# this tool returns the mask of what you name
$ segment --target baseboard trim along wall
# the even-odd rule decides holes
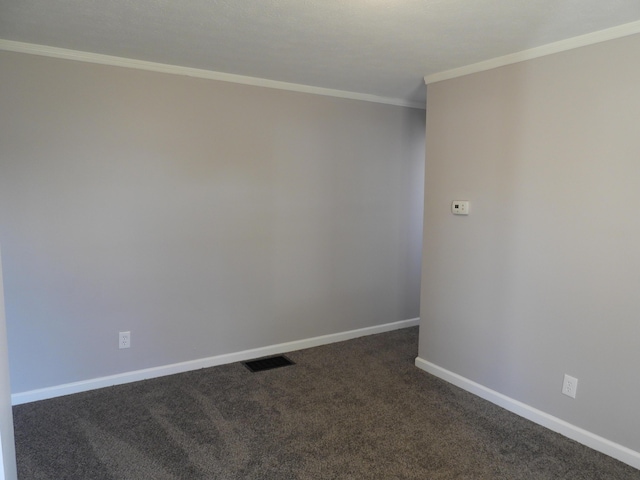
[[[417,367],[450,383],[493,403],[505,409],[600,452],[619,460],[635,468],[640,469],[640,453],[604,438],[530,406],[493,390],[432,363],[417,356],[415,363]]]
[[[40,389],[11,394],[12,404],[16,405],[117,385],[205,368],[263,357],[329,344],[361,337],[419,325],[419,318],[415,318],[353,330],[258,348],[168,365],[129,372],[71,383]]]

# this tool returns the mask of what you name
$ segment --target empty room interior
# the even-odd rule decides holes
[[[635,207],[640,201],[640,1],[506,0],[204,1],[100,1],[0,0],[0,479],[456,479],[640,479],[640,220]],[[253,372],[244,361],[268,358],[266,370]]]

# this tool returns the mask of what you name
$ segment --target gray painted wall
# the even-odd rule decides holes
[[[2,261],[0,257],[0,480],[17,480],[17,468],[15,454],[13,419],[11,401],[8,355],[7,348],[6,323],[4,303],[2,265]]]
[[[636,35],[439,83],[428,85],[425,222],[420,346],[419,356],[427,361],[635,451],[640,451],[640,418],[638,414],[640,349],[640,220],[636,207],[640,202],[640,36]],[[576,400],[560,394],[565,372],[579,379]],[[457,218],[450,213],[450,202],[458,199],[471,201],[471,215]]]
[[[14,393],[413,318],[419,314],[424,148],[424,111],[391,106],[5,52],[0,52],[0,240],[4,248],[6,301],[12,389]],[[132,349],[117,349],[117,332],[132,331]]]

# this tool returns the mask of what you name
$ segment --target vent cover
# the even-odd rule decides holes
[[[278,355],[280,356],[276,356],[265,358],[244,362],[242,363],[252,372],[257,372],[292,365],[296,363],[282,355]]]

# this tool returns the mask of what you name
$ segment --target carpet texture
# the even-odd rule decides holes
[[[470,479],[612,479],[640,479],[640,471],[547,430],[417,369],[413,364],[417,353],[418,331],[416,327],[286,354],[296,365],[255,373],[238,363],[42,401],[14,407],[16,447],[20,480],[51,479],[116,480],[231,479],[414,479],[429,480]]]

